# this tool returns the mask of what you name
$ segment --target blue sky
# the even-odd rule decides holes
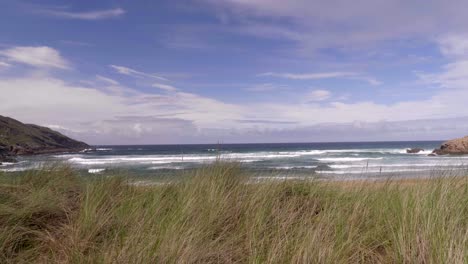
[[[402,1],[362,0],[356,1],[252,0],[116,1],[14,1],[0,0],[0,93],[0,113],[27,122],[49,126],[69,135],[94,144],[116,144],[250,142],[353,141],[446,139],[467,134],[468,62],[468,18],[464,13],[468,4],[463,1]]]

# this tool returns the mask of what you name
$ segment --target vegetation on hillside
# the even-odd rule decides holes
[[[65,136],[58,132],[48,128],[30,124],[24,124],[14,119],[8,117],[0,116],[0,147],[7,148],[18,145],[31,150],[52,149],[77,149],[90,147],[88,145],[82,142],[76,141]]]
[[[387,182],[252,181],[237,164],[220,162],[192,172],[172,183],[147,186],[135,186],[123,177],[79,178],[74,170],[66,167],[57,167],[27,172],[18,176],[0,175],[0,262],[43,263],[445,263],[468,263],[468,178],[442,178],[404,182]]]

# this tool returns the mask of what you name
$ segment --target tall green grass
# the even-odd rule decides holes
[[[468,263],[468,178],[456,178],[444,177],[427,180],[372,182],[276,181],[254,182],[237,164],[220,162],[189,173],[173,183],[147,186],[136,186],[123,177],[107,177],[88,179],[79,178],[74,171],[66,167],[40,170],[12,178],[5,175],[1,176],[0,195],[0,262],[49,263]]]

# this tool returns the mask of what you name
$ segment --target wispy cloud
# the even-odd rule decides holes
[[[0,61],[0,69],[3,68],[7,68],[11,66],[11,65],[5,62]]]
[[[349,79],[358,80],[366,82],[373,86],[377,86],[382,84],[382,82],[373,77],[367,76],[352,76],[354,77],[349,77]]]
[[[442,53],[450,59],[450,62],[444,65],[441,72],[431,73],[419,73],[417,74],[422,82],[426,84],[439,86],[439,87],[447,89],[461,90],[465,91],[468,84],[468,35],[450,35],[439,40],[439,46]]]
[[[113,18],[118,17],[125,14],[125,10],[121,8],[114,8],[112,9],[101,10],[97,10],[82,12],[77,12],[67,11],[52,9],[41,9],[37,12],[39,13],[56,17],[69,19],[90,20],[99,20]]]
[[[307,101],[315,101],[313,102],[323,101],[329,99],[331,96],[331,92],[330,92],[327,90],[317,89],[319,90],[315,90],[311,91],[304,96],[304,97],[306,100]]]
[[[283,73],[269,72],[263,73],[256,75],[259,77],[274,77],[295,80],[313,80],[326,79],[343,78],[363,81],[367,82],[372,85],[380,85],[381,82],[374,78],[357,72],[338,71],[334,72],[328,72],[306,73]]]
[[[271,0],[202,0],[210,5],[215,15],[223,14],[223,21],[234,21],[228,26],[242,25],[243,32],[257,36],[271,38],[279,38],[297,43],[300,50],[310,51],[333,47],[337,48],[352,49],[359,48],[368,49],[370,45],[384,41],[407,38],[413,36],[444,34],[448,32],[466,32],[467,17],[463,12],[468,6],[468,1],[456,1],[456,4],[448,4],[444,1],[432,1],[422,8],[412,1],[385,1],[361,0],[359,6],[345,0],[330,1],[310,0],[295,0],[291,1]],[[293,26],[285,25],[284,21],[294,21]]]
[[[357,74],[358,73],[350,72],[331,72],[309,73],[299,73],[301,74],[293,73],[284,73],[266,72],[268,73],[263,73],[256,75],[259,76],[269,76],[282,78],[298,80],[312,80],[319,79],[338,78],[343,77],[356,76]]]
[[[26,76],[14,78],[0,78],[0,93],[11,95],[0,97],[0,112],[26,121],[42,124],[56,124],[82,133],[75,136],[97,143],[136,143],[161,143],[200,142],[200,137],[208,141],[220,138],[252,141],[257,139],[265,141],[299,140],[298,135],[303,135],[305,140],[321,139],[314,131],[322,134],[330,140],[344,139],[357,140],[360,131],[368,131],[377,139],[384,140],[390,137],[380,133],[394,127],[379,120],[388,120],[388,122],[452,116],[468,116],[468,110],[464,106],[468,95],[466,89],[442,89],[437,95],[425,100],[407,101],[387,105],[369,102],[314,104],[304,104],[300,99],[308,97],[317,101],[332,99],[330,91],[316,89],[304,94],[294,102],[270,103],[242,103],[232,104],[195,94],[179,92],[169,93],[163,95],[150,93],[109,93],[99,87],[95,88],[76,86],[52,76]],[[428,126],[422,126],[415,130],[410,121],[401,126],[401,131],[412,129],[412,136],[427,134]],[[318,126],[311,130],[305,128],[322,123],[348,123],[355,120],[352,124],[354,135],[348,134],[349,126],[339,126],[328,127]],[[137,116],[142,115],[168,117],[150,121],[145,119],[129,118],[123,120],[118,116]],[[441,136],[456,130],[440,130],[447,124],[439,121],[432,123],[431,131],[437,129],[441,131]],[[461,130],[460,123],[454,123],[457,133],[467,130],[465,125]],[[378,122],[368,129],[362,121],[367,122]]]
[[[241,119],[239,120],[234,120],[237,122],[245,124],[281,124],[285,125],[292,124],[296,124],[299,122],[291,121],[273,120],[267,120],[249,119]]]
[[[86,42],[70,40],[61,40],[60,43],[72,46],[76,46],[89,47],[94,46],[91,44]]]
[[[4,56],[8,60],[14,62],[25,64],[36,67],[54,68],[65,69],[70,69],[70,63],[65,59],[61,56],[59,51],[50,47],[44,46],[33,47],[25,46],[18,46],[8,49],[0,50],[0,56]]]
[[[138,71],[134,69],[123,66],[115,65],[109,65],[109,67],[110,67],[119,73],[125,75],[141,78],[139,77],[145,77],[157,79],[167,81],[167,79],[163,77],[153,74],[146,73],[141,71]]]
[[[261,83],[263,84],[258,84],[248,87],[244,89],[245,91],[256,92],[267,92],[280,90],[284,90],[288,89],[288,87],[284,85],[278,85],[271,83]]]
[[[440,49],[442,53],[443,54],[450,57],[458,57],[462,56],[466,57],[468,54],[468,35],[465,35],[454,34],[446,36],[445,36],[439,39],[438,42]]]
[[[157,83],[155,83],[151,86],[153,87],[167,91],[172,92],[179,90],[175,87],[170,85]]]
[[[119,85],[119,82],[114,80],[110,78],[99,75],[96,75],[96,79],[98,79],[100,81],[104,82],[108,84],[115,85]]]

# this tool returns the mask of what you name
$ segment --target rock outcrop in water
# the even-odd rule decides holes
[[[15,162],[15,156],[22,155],[29,155],[55,153],[80,151],[85,149],[90,148],[86,143],[74,140],[65,136],[60,133],[49,128],[31,124],[24,124],[14,119],[8,117],[0,116],[0,162]]]
[[[451,140],[444,142],[440,147],[440,148],[434,150],[432,154],[441,155],[449,155],[447,154],[456,155],[461,155],[468,154],[468,136],[464,136],[466,137]]]
[[[424,151],[424,149],[420,148],[409,148],[411,149],[407,149],[406,152],[406,153],[411,154],[416,154],[422,151]]]

